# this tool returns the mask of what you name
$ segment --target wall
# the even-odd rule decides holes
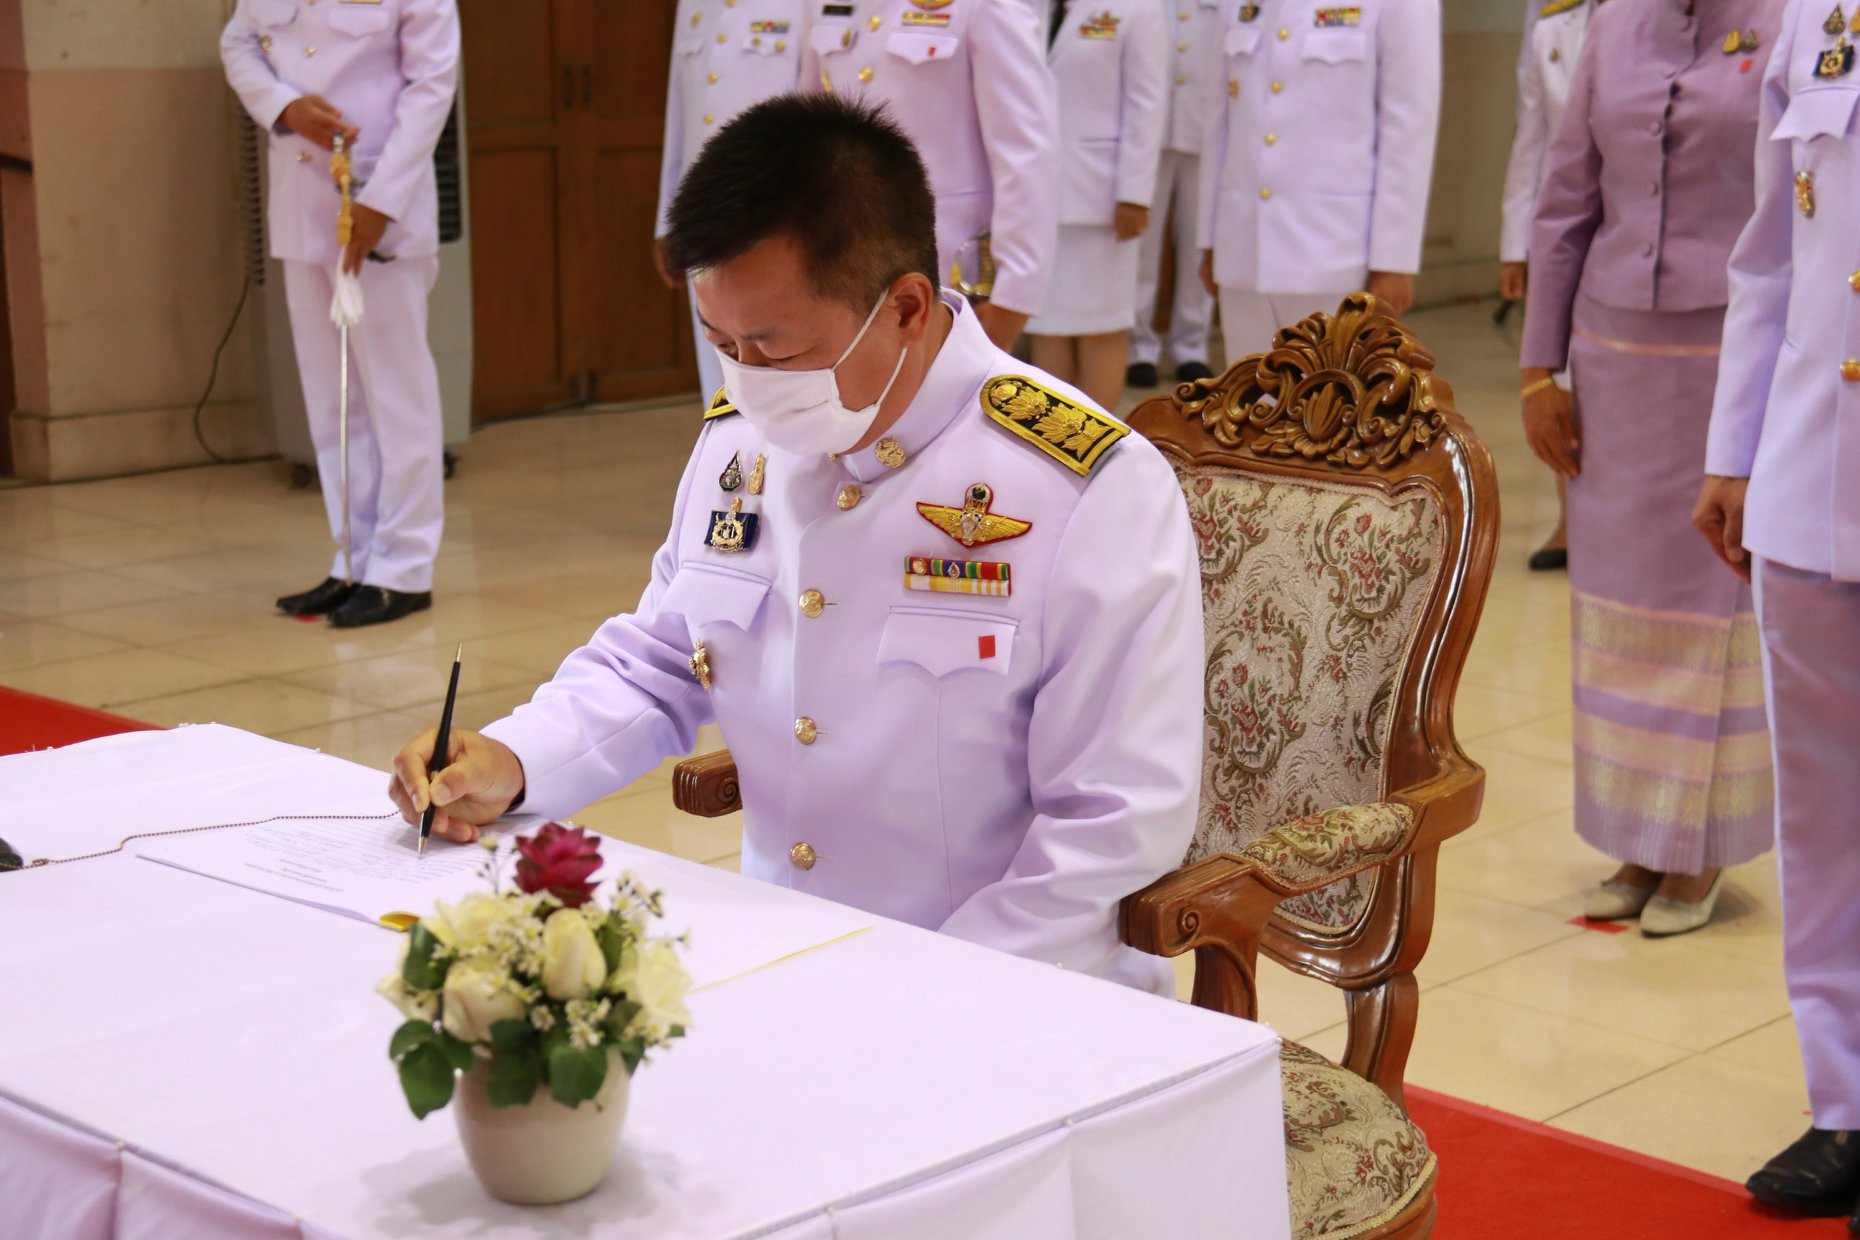
[[[228,0],[6,0],[0,11],[0,154],[24,162],[0,170],[19,400],[10,422],[16,474],[40,481],[105,476],[206,460],[192,432],[191,411],[205,384],[211,357],[237,303],[242,275],[242,241],[232,157],[233,107],[216,55]],[[208,441],[224,456],[253,456],[271,451],[257,402],[249,312],[227,347],[203,425]]]
[[[1515,124],[1517,58],[1526,10],[1523,0],[1444,0],[1442,114],[1421,276],[1417,281],[1417,297],[1424,303],[1435,303],[1496,292],[1502,186]]]

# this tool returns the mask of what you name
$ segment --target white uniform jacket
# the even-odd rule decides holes
[[[356,200],[393,220],[377,250],[388,257],[429,257],[438,253],[437,190],[432,156],[453,104],[459,52],[459,24],[454,0],[239,0],[219,44],[228,81],[255,122],[270,134],[268,226],[271,255],[279,259],[335,265],[339,193],[329,174],[329,153],[278,125],[283,110],[297,98],[314,93],[328,100],[360,131],[353,160]]]
[[[1826,55],[1839,56],[1835,39],[1822,31],[1828,9],[1789,0],[1762,88],[1755,170],[1756,208],[1729,259],[1729,298],[1707,454],[1707,473],[1750,478],[1743,529],[1743,545],[1758,556],[1842,581],[1860,581],[1860,250],[1860,137],[1855,131],[1860,93],[1860,71],[1817,77]]]
[[[668,89],[656,234],[663,237],[668,227],[668,213],[680,180],[711,135],[753,104],[796,89],[801,56],[804,0],[679,0],[675,20]]]
[[[1580,49],[1593,9],[1591,0],[1553,0],[1537,12],[1537,20],[1527,26],[1525,52],[1520,71],[1518,119],[1504,184],[1500,258],[1507,263],[1527,260],[1533,213],[1544,173],[1545,156],[1565,106]]]
[[[1062,107],[1059,113],[1061,156],[1059,223],[1063,225],[1111,225],[1117,202],[1149,207],[1152,203],[1168,106],[1167,67],[1163,13],[1158,0],[1093,0],[1075,6],[1049,48],[1048,59]]]
[[[924,161],[935,197],[941,277],[947,281],[956,250],[980,233],[989,231],[996,271],[992,300],[1006,309],[1034,315],[1041,310],[1057,237],[1059,133],[1054,86],[1045,61],[1043,37],[1025,0],[962,0],[931,11],[904,0],[805,1],[804,18],[808,28],[800,85],[885,104],[891,117],[909,135]]]
[[[1223,66],[1204,136],[1199,245],[1214,250],[1217,284],[1266,293],[1360,289],[1370,270],[1411,273],[1419,268],[1441,92],[1441,22],[1439,0],[1366,0],[1340,7],[1324,0],[1225,0],[1217,53]]]
[[[1166,41],[1172,41],[1170,53],[1171,93],[1163,149],[1199,157],[1207,115],[1216,101],[1214,82],[1220,78],[1222,65],[1209,49],[1218,45],[1222,8],[1222,0],[1161,0],[1165,11]]]
[[[886,441],[841,458],[793,455],[768,446],[741,415],[708,419],[679,486],[670,531],[636,611],[609,620],[524,707],[486,729],[520,756],[527,780],[524,810],[567,815],[694,746],[700,725],[716,720],[738,764],[746,807],[742,872],[1006,951],[1169,993],[1169,969],[1118,943],[1118,901],[1181,863],[1193,830],[1202,760],[1202,637],[1198,557],[1177,480],[1157,451],[1107,418],[1057,408],[1027,440],[984,413],[990,379],[1021,374],[1084,406],[1086,398],[995,348],[954,294],[945,294],[956,322],[917,396]],[[924,515],[920,504],[960,511],[975,483],[992,489],[982,509],[1031,525],[1018,536],[968,547]],[[727,554],[706,542],[714,521],[737,501],[759,521],[749,549]],[[1084,476],[1048,453],[1090,454],[1111,445]],[[959,562],[1009,565],[1005,583],[983,566],[962,593]],[[696,642],[705,644],[711,687],[707,693],[688,664]]]

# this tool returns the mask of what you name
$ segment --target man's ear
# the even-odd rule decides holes
[[[937,291],[930,281],[920,273],[909,273],[895,282],[890,291],[890,298],[899,315],[903,343],[909,348],[920,344],[926,336],[939,299]]]

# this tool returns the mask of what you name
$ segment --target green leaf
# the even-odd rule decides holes
[[[596,936],[604,957],[608,973],[612,974],[619,966],[627,937],[618,917],[610,916],[602,922]]]
[[[448,968],[447,961],[435,958],[443,954],[443,946],[423,923],[416,923],[410,932],[409,948],[402,969],[402,976],[408,986],[422,990],[437,990],[443,986]]]
[[[493,1023],[490,1029],[491,1042],[493,1047],[501,1051],[535,1042],[535,1031],[527,1019],[510,1019]]]
[[[545,1059],[550,1058],[557,1050],[571,1047],[571,1039],[564,1011],[557,1006],[555,1024],[549,1029],[542,1032],[540,1038],[540,1051]]]
[[[415,1019],[406,1022],[397,1028],[391,1038],[388,1050],[391,1059],[398,1061],[412,1050],[431,1041],[435,1035],[434,1027],[428,1022]]]
[[[409,1052],[399,1063],[399,1075],[404,1094],[416,1118],[423,1119],[429,1114],[447,1105],[453,1094],[455,1077],[452,1064],[443,1050],[435,1043],[429,1042]]]
[[[531,1045],[494,1051],[486,1081],[487,1100],[494,1108],[527,1104],[532,1098],[542,1078],[542,1060]]]
[[[668,1038],[677,1038],[685,1036],[687,1031],[683,1025],[673,1024],[668,1029],[667,1034]]]
[[[476,1057],[471,1044],[442,1031],[436,1035],[434,1041],[441,1049],[454,1069],[462,1072],[470,1070],[476,1062]]]
[[[618,1049],[629,1076],[634,1073],[646,1054],[645,1038],[637,1035],[618,1044]]]
[[[624,1039],[627,1027],[641,1010],[641,1005],[627,1000],[614,1000],[602,1027],[613,1041],[617,1042]]]
[[[605,1047],[587,1047],[561,1046],[551,1052],[548,1059],[548,1078],[553,1096],[565,1105],[573,1106],[596,1097],[604,1082],[608,1066],[607,1053]]]

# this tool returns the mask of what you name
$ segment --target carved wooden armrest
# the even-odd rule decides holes
[[[683,760],[675,768],[673,776],[673,803],[681,812],[703,817],[720,817],[741,809],[742,803],[735,761],[727,749]]]

